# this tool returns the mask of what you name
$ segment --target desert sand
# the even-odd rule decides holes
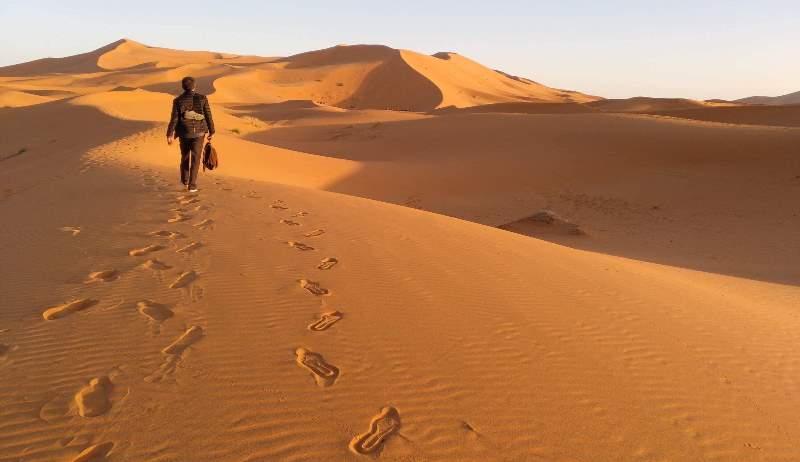
[[[80,56],[45,59],[0,69],[0,209],[0,288],[0,461],[662,461],[797,461],[800,457],[797,343],[800,339],[800,209],[800,133],[797,107],[715,103],[657,98],[614,100],[554,88],[487,68],[456,53],[423,54],[379,46],[340,46],[283,58],[158,49],[125,39]],[[170,101],[187,73],[195,76],[214,109],[221,169],[200,174],[200,193],[190,194],[178,187],[178,150],[163,140]]]

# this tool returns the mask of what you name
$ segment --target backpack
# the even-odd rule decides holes
[[[184,122],[190,120],[201,121],[205,119],[204,115],[197,111],[202,109],[197,106],[200,106],[200,95],[195,92],[192,96],[192,108],[188,110],[182,112],[181,118]]]
[[[218,167],[218,155],[216,150],[209,141],[205,146],[203,150],[202,160],[203,170],[213,170]]]

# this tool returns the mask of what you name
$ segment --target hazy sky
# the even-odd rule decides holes
[[[694,0],[686,1],[622,0],[474,1],[468,0],[336,1],[166,0],[105,0],[0,0],[0,66],[46,57],[59,57],[92,50],[125,36],[152,46],[278,56],[343,44],[372,43],[424,52],[455,51],[491,67],[557,87],[573,89],[607,97],[668,96],[730,99],[753,95],[779,95],[800,90],[800,3],[796,0]]]

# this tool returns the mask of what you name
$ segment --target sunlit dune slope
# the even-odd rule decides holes
[[[516,102],[585,102],[600,99],[572,91],[553,89],[530,80],[495,71],[454,53],[438,53],[432,56],[376,45],[338,46],[277,59],[199,51],[183,51],[148,46],[128,39],[123,39],[91,52],[64,58],[51,58],[0,68],[0,85],[19,90],[30,85],[82,94],[119,88],[140,88],[158,92],[176,93],[178,87],[176,82],[186,74],[198,78],[198,91],[210,94],[213,102],[239,104],[265,104],[304,99],[322,105],[359,109],[386,109],[408,111],[427,111],[442,107],[468,107],[486,104]]]
[[[0,108],[7,107],[19,107],[33,105],[50,101],[53,99],[48,97],[25,92],[21,91],[0,89]]]
[[[534,82],[511,78],[458,55],[450,53],[429,56],[383,46],[357,45],[353,46],[341,46],[305,53],[255,67],[249,71],[222,78],[214,84],[219,92],[215,95],[216,101],[231,102],[254,101],[265,103],[302,99],[345,108],[363,108],[423,111],[448,106],[460,107],[491,103],[517,101],[580,102],[598,99],[578,93],[552,89]]]

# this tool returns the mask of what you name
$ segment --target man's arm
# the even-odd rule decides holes
[[[207,98],[204,98],[203,110],[205,118],[209,132],[209,137],[213,136],[215,132],[215,129],[213,120],[209,103]]]
[[[179,111],[177,101],[173,101],[172,109],[171,114],[170,121],[167,130],[167,138],[171,140],[174,136],[175,132],[175,129],[179,119]]]

